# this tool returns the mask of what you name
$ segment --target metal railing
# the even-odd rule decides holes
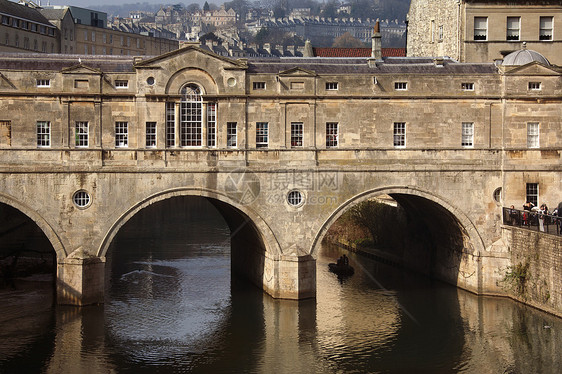
[[[512,208],[503,207],[503,224],[551,234],[562,235],[561,231],[562,217],[552,215],[542,214],[536,211],[520,210]]]

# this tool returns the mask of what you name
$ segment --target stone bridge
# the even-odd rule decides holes
[[[534,62],[524,66],[498,67],[493,64],[459,64],[450,60],[278,59],[249,61],[223,58],[193,46],[150,59],[109,56],[83,56],[80,63],[72,56],[0,56],[0,202],[23,212],[44,232],[57,254],[58,303],[82,305],[103,302],[105,256],[114,237],[128,220],[148,205],[183,196],[198,196],[211,201],[227,221],[232,233],[232,267],[276,298],[300,299],[315,296],[317,253],[328,228],[355,204],[382,195],[390,195],[406,210],[409,228],[402,239],[407,249],[399,254],[405,266],[479,294],[504,294],[498,283],[511,263],[501,228],[501,205],[521,204],[530,197],[542,201],[556,201],[560,198],[561,76],[559,69]],[[542,89],[529,91],[529,80],[539,84]]]
[[[477,160],[487,159],[485,168],[479,161],[458,163],[456,151],[435,152],[411,151],[407,158],[416,160],[415,164],[404,161],[404,151],[211,151],[164,151],[155,156],[153,151],[139,150],[122,151],[134,156],[116,165],[114,159],[105,164],[108,153],[103,151],[80,152],[80,162],[73,162],[73,152],[59,151],[41,168],[31,164],[3,177],[0,201],[23,212],[39,226],[52,244],[57,254],[58,299],[60,303],[85,304],[103,302],[105,256],[113,238],[130,218],[149,205],[181,196],[199,196],[209,200],[222,213],[232,232],[232,256],[233,270],[244,274],[273,297],[293,299],[314,297],[316,273],[315,258],[325,233],[338,217],[355,204],[383,194],[390,195],[405,209],[412,224],[412,232],[406,233],[408,250],[403,253],[403,262],[409,267],[479,294],[502,292],[496,284],[500,268],[508,265],[508,259],[497,254],[493,244],[498,239],[501,210],[493,200],[494,189],[501,185],[501,152],[480,152]],[[153,166],[157,157],[163,159],[186,158],[186,166]],[[82,207],[75,205],[73,199],[79,191],[88,191],[89,201]],[[82,161],[92,166],[87,169],[79,166]]]

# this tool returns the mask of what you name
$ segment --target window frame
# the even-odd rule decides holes
[[[474,148],[474,122],[462,122],[461,129],[461,147],[466,148]]]
[[[89,146],[89,123],[86,121],[76,121],[75,124],[75,147],[78,148],[88,148]]]
[[[542,89],[542,82],[538,82],[534,81],[532,82],[528,82],[528,90],[531,91],[541,91]]]
[[[291,148],[302,148],[304,143],[303,141],[304,139],[304,123],[302,122],[291,122]]]
[[[393,125],[393,144],[394,148],[406,148],[406,122],[394,122]]]
[[[530,202],[534,204],[536,206],[538,206],[539,198],[539,183],[526,183],[526,202]]]
[[[475,16],[473,20],[473,40],[476,41],[487,41],[488,39],[488,17],[486,16]],[[476,21],[484,21],[485,24],[483,28],[481,23]]]
[[[338,91],[339,89],[339,82],[334,82],[330,81],[325,83],[325,87],[326,91]]]
[[[226,147],[229,148],[237,148],[237,122],[227,122],[226,135],[227,136],[226,143]]]
[[[36,140],[38,148],[51,148],[51,125],[50,121],[36,121]]]
[[[527,148],[532,149],[536,149],[540,148],[540,123],[538,122],[528,122],[527,125]]]
[[[473,82],[462,82],[461,85],[461,90],[464,91],[474,91],[474,88],[475,86]]]
[[[183,86],[181,90],[179,135],[180,137],[180,147],[184,148],[201,147],[203,143],[203,107],[202,90],[197,84],[190,83]]]
[[[166,102],[165,114],[166,118],[165,123],[165,142],[166,148],[172,148],[176,146],[176,102]]]
[[[264,81],[254,81],[252,86],[253,88],[253,90],[265,90],[266,88],[266,82]]]
[[[115,88],[120,89],[125,89],[129,88],[128,84],[128,80],[118,79],[117,78],[114,82],[114,84]]]
[[[394,87],[395,91],[407,91],[408,89],[408,82],[398,81],[400,82],[394,82]]]
[[[145,147],[148,148],[156,148],[157,146],[157,122],[155,121],[147,121],[145,124]]]
[[[36,87],[41,88],[49,88],[51,87],[50,83],[50,79],[36,79]]]
[[[540,16],[539,19],[539,40],[542,41],[552,41],[554,40],[553,35],[554,37],[554,17],[552,16]],[[543,24],[543,20],[547,20],[548,18],[550,21],[550,28],[545,27]],[[549,32],[549,34],[546,33]]]
[[[326,125],[326,148],[337,148],[339,145],[339,123],[337,122],[327,122]]]
[[[126,121],[116,121],[115,124],[115,147],[118,148],[128,148],[129,144],[128,139],[128,122]]]
[[[256,122],[256,148],[268,148],[269,146],[269,123],[267,122]]]
[[[209,102],[206,109],[207,117],[206,130],[207,128],[207,146],[211,148],[215,148],[217,143],[216,140],[216,134],[217,130],[216,126],[217,122],[217,102]]]
[[[521,37],[521,17],[519,16],[508,16],[506,22],[506,41],[512,42],[516,42],[520,41]],[[509,22],[517,20],[517,28],[512,27],[512,24]]]

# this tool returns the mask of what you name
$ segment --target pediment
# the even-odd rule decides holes
[[[81,63],[77,65],[62,69],[61,72],[64,74],[102,74],[101,70],[89,67]]]
[[[245,60],[236,60],[221,56],[193,45],[190,45],[164,54],[156,57],[135,63],[134,67],[137,69],[159,69],[168,64],[187,66],[200,64],[201,60],[212,60],[205,63],[212,64],[220,63],[223,69],[230,70],[242,70],[247,69],[247,64]]]
[[[510,68],[506,66],[505,75],[517,75],[540,76],[557,76],[561,75],[561,72],[551,67],[542,64],[538,62],[534,61],[529,63],[525,65]]]
[[[305,69],[299,67],[295,67],[293,68],[279,72],[279,76],[287,76],[308,77],[313,77],[317,74],[313,71]]]

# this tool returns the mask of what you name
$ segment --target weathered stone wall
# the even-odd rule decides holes
[[[458,60],[459,58],[458,43],[459,36],[457,24],[460,18],[459,5],[456,1],[452,0],[437,1],[427,0],[411,0],[408,16],[407,51],[408,56],[448,56]],[[443,38],[440,38],[440,28],[442,26]]]
[[[511,297],[528,304],[562,317],[562,236],[552,235],[514,227],[503,227],[503,236],[509,247],[511,260],[510,268],[502,268],[499,273],[503,278],[510,272],[520,276],[519,281],[508,276],[502,284]]]

